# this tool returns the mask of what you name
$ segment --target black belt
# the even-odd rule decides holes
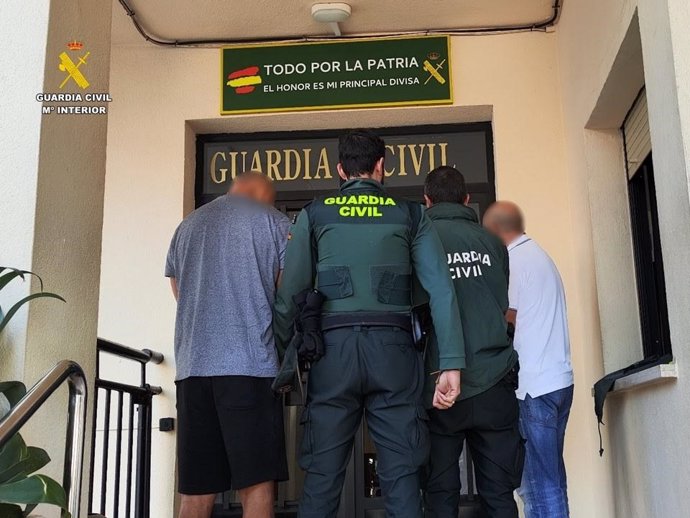
[[[405,314],[395,313],[369,312],[359,312],[355,313],[348,313],[324,315],[321,322],[323,331],[331,330],[340,328],[360,326],[369,327],[397,327],[409,332],[412,331],[410,316]]]

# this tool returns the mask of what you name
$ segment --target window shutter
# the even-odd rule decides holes
[[[624,122],[623,129],[625,143],[628,177],[632,178],[639,169],[644,161],[652,150],[651,140],[649,128],[648,110],[647,106],[646,91],[643,89],[634,104]]]

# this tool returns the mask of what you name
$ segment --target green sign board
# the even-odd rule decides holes
[[[287,44],[234,46],[221,49],[221,114],[228,114],[306,110],[452,103],[452,81],[449,40],[447,36],[375,39]]]

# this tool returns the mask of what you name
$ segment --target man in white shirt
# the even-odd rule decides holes
[[[564,289],[558,270],[546,252],[524,232],[524,223],[520,209],[511,202],[497,202],[488,209],[484,217],[484,226],[502,239],[508,248],[510,265],[509,296],[509,309],[505,317],[515,328],[514,347],[518,353],[520,364],[518,398],[520,402],[520,428],[526,443],[526,456],[522,484],[518,492],[525,504],[526,518],[569,518],[566,473],[563,457],[564,437],[573,397],[573,380]]]

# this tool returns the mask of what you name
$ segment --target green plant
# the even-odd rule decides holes
[[[0,518],[20,518],[29,516],[38,504],[48,504],[60,507],[63,511],[63,517],[69,517],[65,492],[58,482],[49,477],[34,473],[51,462],[47,452],[40,448],[27,446],[20,434],[15,434],[0,450]],[[56,294],[44,292],[42,278],[31,272],[0,266],[0,292],[13,280],[19,278],[26,281],[26,276],[35,276],[39,281],[41,291],[29,295],[16,302],[5,314],[0,307],[0,336],[11,319],[23,305],[37,298],[45,297],[58,299],[64,302],[63,298]],[[22,382],[16,381],[0,382],[0,420],[4,418],[9,412],[26,394],[26,387]]]
[[[34,473],[49,463],[50,458],[47,452],[42,449],[26,445],[20,434],[15,434],[0,450],[0,516],[10,518],[29,516],[37,504],[44,503],[58,506],[66,511],[67,507],[66,495],[59,483],[47,476]],[[0,384],[0,394],[7,400],[10,408],[18,402],[26,392],[24,384],[20,382],[5,382]],[[63,516],[69,516],[64,511]],[[20,505],[25,505],[24,510]]]
[[[53,293],[43,291],[43,282],[40,276],[32,272],[6,267],[0,267],[0,292],[14,279],[19,278],[25,282],[27,275],[33,276],[39,281],[40,287],[40,291],[29,295],[16,302],[5,315],[0,306],[0,336],[11,319],[23,305],[37,298],[45,297],[58,299],[65,302],[63,298]]]

